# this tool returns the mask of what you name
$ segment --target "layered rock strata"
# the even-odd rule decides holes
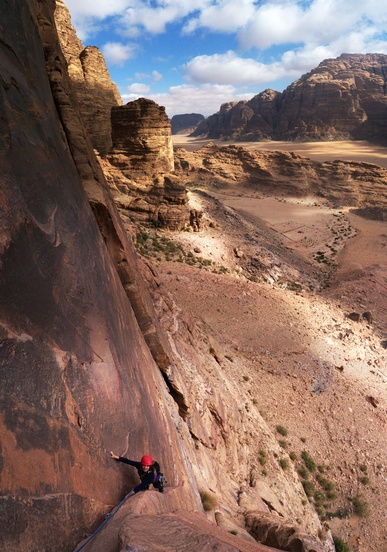
[[[69,74],[78,99],[80,110],[89,136],[95,149],[103,156],[112,147],[111,135],[110,112],[112,106],[122,105],[122,101],[116,85],[112,82],[103,56],[98,48],[91,46],[84,47],[76,35],[75,29],[71,24],[71,18],[65,3],[61,0],[55,0],[55,19],[62,51],[66,59]]]
[[[213,143],[209,143],[195,152],[189,152],[182,148],[176,149],[176,172],[181,175],[181,179],[222,188],[245,186],[256,191],[302,197],[315,195],[327,199],[333,207],[345,206],[357,209],[358,214],[374,220],[385,220],[387,208],[387,169],[371,164],[359,162],[334,161],[321,163],[298,155],[292,152],[270,151],[249,151],[243,147],[233,146],[221,147]]]
[[[282,93],[267,89],[250,100],[222,105],[219,112],[209,117],[196,128],[191,136],[205,136],[209,138],[218,138],[249,141],[270,140],[299,140],[306,141],[315,140],[322,141],[356,139],[387,143],[386,127],[387,123],[387,101],[385,92],[387,79],[387,56],[383,54],[343,54],[335,59],[328,59],[293,83]]]
[[[113,146],[105,160],[101,160],[116,202],[121,208],[129,213],[132,219],[143,224],[150,223],[172,229],[179,229],[186,225],[189,219],[188,200],[185,188],[174,174],[174,157],[170,123],[164,108],[151,100],[141,98],[124,106],[111,108]]]

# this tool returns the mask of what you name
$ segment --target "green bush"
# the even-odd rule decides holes
[[[311,481],[305,480],[303,480],[302,483],[305,493],[308,497],[312,497],[315,491],[315,489],[314,485]]]
[[[301,456],[307,469],[312,472],[316,471],[316,465],[312,458],[310,456],[306,451],[302,451]]]
[[[350,548],[348,544],[339,537],[335,536],[333,536],[334,545],[335,545],[336,552],[350,552]]]
[[[266,451],[265,451],[261,449],[259,452],[259,461],[262,466],[264,466],[267,462],[267,455]]]
[[[283,458],[279,460],[279,463],[282,469],[285,470],[289,467],[289,463],[287,459]]]
[[[309,473],[307,469],[303,466],[298,469],[298,473],[302,479],[308,479],[309,475]]]
[[[369,506],[368,504],[361,495],[357,495],[352,499],[353,509],[355,514],[360,517],[368,517],[369,513]]]
[[[283,436],[287,436],[288,434],[288,432],[286,428],[282,425],[277,425],[276,428],[277,432],[281,435]]]

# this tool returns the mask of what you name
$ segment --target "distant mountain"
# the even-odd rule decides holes
[[[278,140],[297,141],[328,141],[352,139],[362,139],[380,143],[387,143],[387,54],[342,54],[339,58],[324,60],[320,65],[289,86],[281,93],[268,89],[255,96],[251,100],[223,104],[218,112],[204,120],[191,135],[196,137],[201,136],[214,139],[228,139],[244,141]]]
[[[173,135],[180,134],[189,134],[193,132],[201,122],[205,119],[203,115],[194,113],[189,114],[181,114],[173,116],[171,120],[171,129]]]

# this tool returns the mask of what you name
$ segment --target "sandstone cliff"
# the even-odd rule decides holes
[[[339,58],[324,60],[319,66],[293,83],[282,93],[266,90],[248,101],[222,105],[219,112],[209,117],[197,127],[191,136],[205,136],[209,138],[217,138],[249,141],[266,140],[300,140],[304,141],[317,140],[322,141],[356,139],[362,139],[387,144],[386,128],[387,120],[387,102],[385,93],[387,69],[387,56],[383,54],[342,54]]]
[[[124,216],[129,214],[131,219],[139,223],[160,226],[174,230],[183,228],[188,222],[188,200],[185,188],[174,174],[174,157],[170,123],[163,107],[148,99],[141,98],[122,106],[112,108],[111,114],[112,130],[112,148],[101,162],[115,200],[121,209]]]
[[[53,20],[54,2],[7,3],[1,5],[2,34],[1,55],[1,153],[2,157],[0,310],[1,314],[1,490],[2,547],[12,551],[31,549],[69,550],[103,513],[122,496],[123,476],[106,456],[106,448],[115,448],[123,453],[128,448],[135,457],[145,449],[157,452],[162,464],[171,466],[168,475],[172,485],[183,484],[187,466],[175,427],[174,416],[166,386],[150,352],[151,347],[160,365],[168,365],[158,337],[149,294],[136,268],[136,259],[130,240],[126,237],[77,109]],[[184,502],[198,508],[194,485],[186,489]]]
[[[95,149],[103,156],[112,146],[111,136],[110,111],[113,106],[121,105],[122,101],[116,86],[111,80],[102,54],[98,48],[90,46],[84,48],[82,43],[78,38],[72,25],[69,12],[63,0],[57,0],[55,8],[55,19],[61,48],[67,63],[68,72],[78,99],[81,113],[89,136]]]

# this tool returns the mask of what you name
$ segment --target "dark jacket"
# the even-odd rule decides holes
[[[142,482],[132,490],[136,493],[143,490],[147,490],[151,484],[154,484],[158,478],[158,474],[153,466],[150,467],[149,471],[144,471],[140,462],[130,460],[124,457],[119,457],[117,461],[128,464],[136,468],[139,476]]]

